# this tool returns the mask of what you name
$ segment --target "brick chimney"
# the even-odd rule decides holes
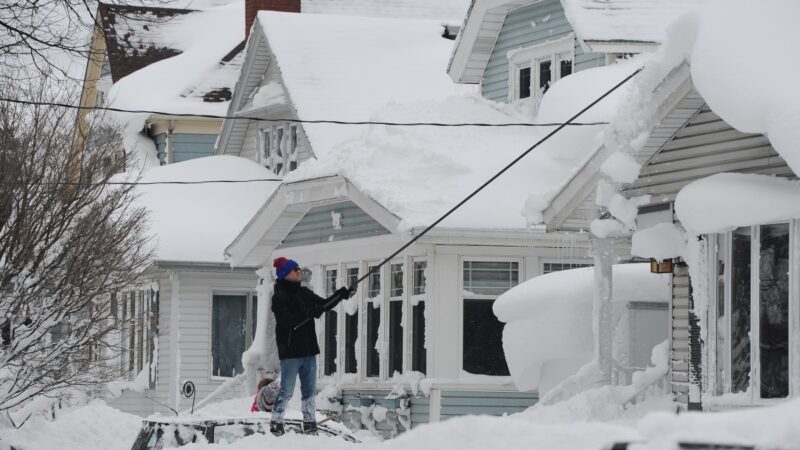
[[[301,13],[301,0],[245,0],[245,39],[249,38],[249,33],[255,19],[258,11],[264,10],[286,12]]]

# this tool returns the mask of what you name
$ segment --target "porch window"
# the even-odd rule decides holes
[[[390,292],[388,318],[389,322],[389,361],[388,376],[390,377],[396,372],[403,373],[403,312],[404,300],[403,296],[404,288],[404,264],[400,263],[395,263],[390,265]]]
[[[325,311],[324,320],[324,375],[328,376],[336,374],[337,368],[336,362],[337,350],[337,333],[338,315],[336,310]],[[325,274],[325,291],[326,297],[331,295],[337,290],[337,285],[338,269],[326,269]]]
[[[427,357],[425,343],[425,303],[426,285],[425,272],[427,265],[427,261],[416,261],[413,263],[412,304],[412,330],[411,349],[412,353],[411,370],[426,373],[426,369]]]
[[[256,305],[255,294],[239,293],[215,293],[212,297],[212,376],[231,377],[243,372],[241,361],[242,354],[251,344],[255,329]]]
[[[509,375],[509,371],[506,363],[502,346],[502,332],[505,325],[494,316],[492,309],[493,302],[498,296],[519,283],[519,263],[512,261],[463,261],[463,330],[462,334],[463,352],[462,365],[464,370],[470,373],[490,375]]]
[[[359,315],[357,310],[354,314],[345,314],[345,373],[357,373],[357,360],[356,356],[357,348]],[[359,267],[347,267],[346,272],[347,286],[354,286],[359,277]]]
[[[586,267],[590,267],[594,264],[588,263],[544,263],[542,273],[545,274],[560,271]]]
[[[367,294],[366,329],[366,368],[365,375],[368,377],[380,377],[380,355],[376,346],[380,344],[380,335],[379,331],[381,316],[380,303],[382,300],[380,268],[370,273]],[[374,269],[371,266],[369,270]]]
[[[746,392],[750,387],[756,399],[786,398],[789,394],[790,369],[789,364],[789,301],[790,291],[789,272],[791,256],[791,227],[789,222],[751,227],[742,227],[728,234],[717,235],[716,275],[717,279],[716,298],[713,304],[716,310],[713,341],[716,348],[713,361],[716,365],[715,382],[715,394]]]

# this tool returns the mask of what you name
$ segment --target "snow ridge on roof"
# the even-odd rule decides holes
[[[615,41],[661,43],[666,40],[666,29],[670,22],[682,14],[702,4],[707,0],[561,0],[568,20],[574,28],[578,36],[585,41]]]
[[[469,5],[469,0],[302,0],[301,9],[302,13],[325,14],[336,14],[354,16],[363,16],[414,19],[436,19],[456,23],[460,23],[464,16]]]

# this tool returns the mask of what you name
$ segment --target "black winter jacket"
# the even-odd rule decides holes
[[[295,330],[293,328],[309,317],[319,318],[325,311],[324,305],[327,300],[315,294],[309,289],[297,282],[281,279],[276,282],[272,299],[272,310],[275,314],[276,322],[275,328],[279,359],[283,359],[312,356],[319,354],[320,350],[318,345],[314,320],[310,320]],[[331,307],[335,306],[339,302],[334,302]]]

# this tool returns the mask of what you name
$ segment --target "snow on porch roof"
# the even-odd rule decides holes
[[[358,16],[363,16],[445,20],[451,22],[461,22],[469,5],[469,0],[331,0],[302,0],[301,9],[302,13],[331,14]]]
[[[317,154],[316,159],[306,161],[285,179],[290,182],[340,175],[350,180],[359,191],[377,202],[400,219],[399,231],[427,226],[554,128],[552,127],[466,127],[452,128],[424,127],[391,127],[373,125],[359,128],[357,133]],[[541,211],[575,172],[598,148],[598,137],[605,125],[566,127],[530,154],[442,223],[443,227],[470,229],[524,229],[528,225],[542,223]],[[421,100],[390,104],[370,118],[378,120],[437,122],[482,122],[489,123],[530,122],[531,117],[512,106],[492,102],[475,95],[460,95],[443,99]],[[643,59],[635,59],[626,62],[580,72],[560,80],[545,95],[537,118],[538,122],[561,122],[570,117],[639,67]],[[623,87],[602,101],[578,120],[587,121],[608,121],[627,90]]]
[[[428,20],[396,19],[267,12],[259,12],[258,19],[270,48],[280,69],[285,86],[300,119],[308,120],[325,119],[352,121],[367,120],[387,104],[400,101],[441,100],[463,91],[446,76],[445,67],[453,41],[443,38],[443,27],[440,21]],[[316,156],[328,154],[333,145],[346,139],[361,131],[359,127],[331,125],[305,125],[304,129]]]

